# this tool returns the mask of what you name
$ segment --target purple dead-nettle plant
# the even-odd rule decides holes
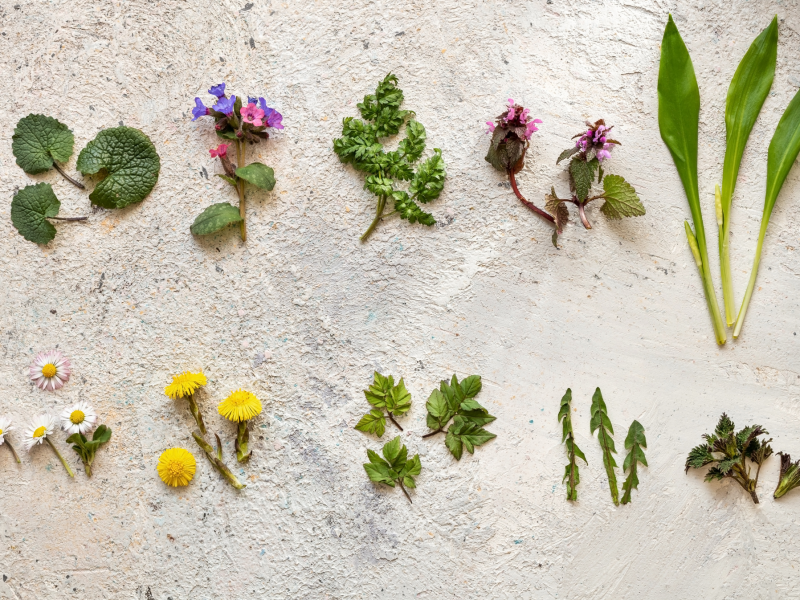
[[[620,143],[609,136],[613,128],[606,125],[604,120],[600,119],[594,123],[587,122],[588,129],[572,138],[578,138],[574,146],[562,152],[557,159],[557,164],[571,156],[568,172],[571,194],[569,198],[559,198],[556,194],[554,186],[545,198],[547,211],[555,217],[556,230],[553,235],[553,243],[557,248],[557,239],[570,217],[566,203],[572,203],[577,206],[581,222],[586,229],[591,229],[585,210],[587,203],[601,199],[605,200],[600,210],[607,218],[616,219],[645,215],[645,209],[634,189],[623,177],[616,175],[605,175],[604,166],[611,157],[611,150]],[[603,184],[603,192],[592,196],[592,188],[596,179],[597,185]]]
[[[239,197],[238,208],[227,202],[221,202],[210,206],[196,218],[190,229],[194,235],[205,235],[214,233],[231,224],[239,223],[242,241],[246,240],[244,184],[249,183],[264,190],[273,190],[275,183],[273,168],[256,162],[244,166],[246,145],[259,143],[269,138],[268,128],[283,129],[282,116],[277,110],[268,107],[263,97],[248,97],[246,105],[239,96],[225,94],[225,82],[209,88],[208,93],[215,97],[215,103],[207,107],[200,98],[195,98],[195,106],[192,110],[193,121],[205,116],[213,117],[215,123],[214,128],[217,136],[228,141],[209,151],[212,158],[219,158],[226,173],[218,175],[236,189]],[[234,147],[236,155],[236,165],[232,161],[228,153],[228,147]]]
[[[490,121],[486,123],[488,127],[487,133],[492,135],[491,144],[485,160],[497,169],[507,174],[509,181],[516,196],[527,208],[551,223],[555,223],[554,217],[536,206],[522,196],[518,188],[515,176],[524,166],[524,157],[529,146],[531,135],[539,129],[535,126],[543,122],[539,119],[532,119],[529,109],[514,103],[513,99],[508,99],[508,109],[496,118],[494,122]]]

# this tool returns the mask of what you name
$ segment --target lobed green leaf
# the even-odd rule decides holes
[[[620,219],[626,217],[633,217],[645,215],[645,209],[635,190],[623,177],[616,175],[607,175],[603,181],[605,201],[600,210],[607,217],[611,219]]]
[[[54,193],[51,185],[46,182],[27,186],[15,194],[11,203],[11,222],[17,230],[26,240],[39,244],[47,244],[55,237],[56,229],[46,218],[58,216],[60,203]]]

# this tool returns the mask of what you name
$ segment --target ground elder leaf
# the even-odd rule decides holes
[[[160,169],[160,159],[153,144],[145,134],[137,129],[122,126],[101,131],[80,153],[77,163],[77,169],[85,175],[93,175],[103,171],[108,174],[95,188],[90,195],[91,203],[105,208],[120,208],[142,201],[151,191],[157,182]]]
[[[195,220],[190,229],[191,233],[195,235],[208,235],[216,232],[229,225],[241,222],[242,220],[239,209],[226,202],[221,202],[210,206],[203,211]]]
[[[381,437],[385,431],[385,417],[382,411],[377,409],[374,409],[365,414],[356,425],[354,429],[367,433],[373,433],[379,437]]]
[[[39,114],[29,114],[18,122],[12,137],[12,151],[16,159],[17,165],[27,173],[32,174],[45,172],[53,167],[53,161],[64,162],[68,161],[73,152],[74,140],[73,134],[67,126],[52,117]]]
[[[600,210],[607,218],[614,219],[619,219],[627,217],[643,216],[646,211],[634,188],[622,177],[617,175],[607,175],[603,180],[605,202]]]
[[[19,233],[27,240],[39,244],[47,244],[55,237],[56,229],[46,218],[57,216],[60,208],[60,203],[54,193],[51,185],[47,183],[41,183],[27,186],[14,195],[11,205],[11,217],[12,223]]]

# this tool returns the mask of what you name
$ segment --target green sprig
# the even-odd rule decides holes
[[[92,477],[92,465],[96,452],[102,444],[109,443],[113,432],[105,425],[101,425],[94,431],[91,442],[82,433],[74,433],[67,438],[67,443],[73,444],[72,448],[79,456],[83,463],[86,475]]]
[[[577,462],[577,458],[582,459],[588,466],[588,462],[584,454],[578,447],[575,441],[570,411],[571,409],[572,393],[569,387],[561,400],[560,409],[558,415],[558,419],[562,424],[562,442],[565,446],[569,462],[565,468],[565,473],[562,479],[562,483],[566,481],[567,485],[567,500],[577,501],[578,497],[577,492],[577,486],[580,482],[579,470]]]
[[[640,463],[645,466],[648,466],[643,448],[647,448],[647,444],[644,427],[635,419],[629,428],[627,436],[625,440],[625,448],[628,452],[623,464],[623,472],[628,470],[629,474],[622,486],[624,493],[621,503],[624,504],[630,503],[631,497],[632,489],[636,488],[638,491],[638,481],[637,464]]]
[[[590,426],[592,435],[597,429],[598,433],[598,438],[603,454],[603,461],[607,476],[612,499],[615,505],[619,505],[618,489],[615,471],[617,465],[612,455],[616,453],[613,437],[613,427],[610,420],[607,415],[607,409],[602,396],[599,386],[593,396],[591,410],[591,417]]]
[[[363,465],[368,476],[371,481],[387,485],[391,487],[399,486],[409,501],[413,501],[405,488],[416,488],[415,476],[419,475],[421,471],[421,463],[418,453],[409,460],[407,447],[401,442],[401,438],[398,436],[384,445],[382,449],[383,459],[374,451],[368,449],[367,454],[370,462]]]
[[[407,391],[402,377],[396,386],[392,375],[385,377],[376,371],[374,373],[373,384],[364,393],[367,401],[375,408],[364,415],[356,425],[354,429],[368,433],[373,433],[381,437],[385,431],[386,421],[386,415],[399,430],[404,431],[394,417],[403,415],[411,409],[411,394]]]

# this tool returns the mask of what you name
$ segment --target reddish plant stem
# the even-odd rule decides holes
[[[409,502],[413,504],[413,502],[410,497],[404,486],[402,482],[402,480],[398,480],[399,485],[401,489],[409,501]]]
[[[425,438],[432,437],[432,436],[444,431],[443,427],[422,436],[423,440]]]
[[[83,221],[88,220],[88,217],[83,216],[85,217],[48,217],[47,218],[60,221]]]
[[[401,432],[404,431],[402,427],[396,422],[391,413],[387,411],[389,418],[391,421]]]
[[[555,218],[551,215],[535,206],[534,204],[523,197],[518,188],[513,170],[509,170],[508,173],[510,183],[516,196],[521,202],[525,206],[530,210],[544,219],[553,224],[555,224]]]
[[[579,215],[581,220],[583,224],[586,229],[593,229],[587,218],[585,212],[584,208],[586,203],[582,204],[578,203]]]
[[[84,185],[71,177],[64,172],[58,165],[54,160],[53,162],[53,167],[67,180],[80,189],[86,189]]]

